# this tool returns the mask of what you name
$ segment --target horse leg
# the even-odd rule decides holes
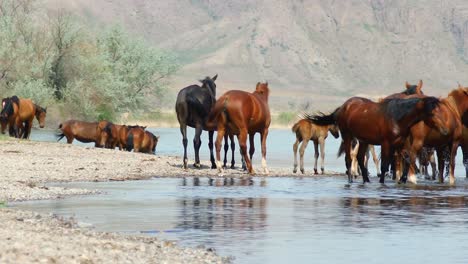
[[[225,169],[227,168],[226,163],[227,165],[227,155],[229,148],[228,140],[228,136],[227,132],[224,136],[224,155],[223,168]]]
[[[319,140],[320,150],[321,166],[321,174],[324,174],[324,166],[325,150],[325,139],[324,137],[320,137]]]
[[[255,133],[251,133],[250,135],[249,133],[249,156],[252,163],[253,154],[255,153],[254,139]]]
[[[456,155],[459,144],[459,142],[457,141],[453,141],[451,145],[448,145],[451,147],[450,160],[450,176],[449,181],[450,185],[456,184],[455,183],[455,175],[454,177],[455,161]]]
[[[381,146],[381,157],[382,155],[381,168],[380,178],[379,182],[382,183],[386,182],[385,181],[385,176],[388,171],[389,166],[391,157],[391,153],[393,153],[390,146],[388,142],[383,142]]]
[[[313,139],[315,140],[313,140],[314,146],[314,174],[317,175],[318,173],[317,167],[318,165],[319,151],[318,140]]]
[[[348,176],[348,182],[352,184],[353,180],[351,170],[351,161],[352,163],[351,156],[351,147],[352,139],[348,137],[344,137],[343,135],[343,141],[345,152],[345,156],[346,172]]]
[[[297,171],[297,154],[298,146],[300,143],[301,142],[299,138],[297,137],[296,136],[296,140],[294,144],[293,145],[294,161],[293,173],[296,173]],[[467,176],[468,178],[468,175]]]
[[[182,124],[180,125],[180,129],[183,139],[182,141],[184,149],[183,165],[184,169],[188,169],[188,165],[187,150],[188,141],[187,136],[187,128],[186,124]]]
[[[231,162],[231,169],[234,169],[235,167],[235,146],[234,135],[230,134],[229,136],[231,144],[232,157]]]
[[[437,151],[438,167],[439,171],[438,173],[439,183],[443,183],[444,182],[443,171],[444,173],[445,159],[445,154],[444,147],[440,147],[442,148],[437,148],[436,153]]]
[[[221,156],[220,152],[221,150],[221,143],[224,137],[225,131],[224,123],[220,122],[218,124],[217,136],[215,144],[216,152],[216,163],[218,171],[221,175],[223,173],[223,169],[220,162]]]
[[[310,139],[305,137],[302,143],[299,151],[300,157],[300,170],[304,175],[304,157],[305,149],[306,149]]]
[[[239,127],[240,132],[238,136],[238,139],[242,156],[243,156],[246,164],[247,169],[250,174],[254,174],[254,173],[251,162],[248,155],[247,154],[247,129],[244,127],[240,128]]]
[[[200,161],[199,152],[201,146],[202,140],[201,142],[202,126],[198,124],[197,123],[195,130],[195,134],[193,142],[194,146],[195,154],[195,160],[194,167],[199,168],[201,167]]]
[[[468,178],[468,146],[462,145],[463,161],[463,162],[465,169],[466,178]]]
[[[368,175],[368,171],[364,161],[366,153],[368,148],[368,144],[366,143],[360,142],[358,151],[357,155],[357,159],[359,166],[360,167],[363,179],[363,183],[370,182]]]
[[[375,149],[374,145],[369,145],[369,150],[373,158],[374,163],[376,167],[376,171],[378,172],[379,168],[379,159],[375,151]]]
[[[209,141],[208,146],[210,150],[210,157],[211,165],[212,163],[211,169],[215,169],[217,168],[214,156],[214,152],[213,150],[214,146],[213,139],[214,135],[214,131],[209,131]]]
[[[437,170],[434,151],[435,150],[431,150],[429,154],[429,158],[428,159],[430,163],[432,170],[432,174],[431,179],[434,180],[435,180],[437,174]]]
[[[27,139],[31,138],[30,137],[32,126],[33,120],[29,120],[31,121],[27,121],[25,122],[24,133],[23,138]]]
[[[266,141],[268,134],[268,129],[264,129],[264,130],[261,134],[261,142],[262,160],[262,167],[264,171],[265,174],[269,174],[269,171],[267,167],[266,156]]]
[[[358,166],[357,155],[357,154],[359,147],[359,143],[358,141],[355,147],[351,149],[351,173],[356,179],[360,174]]]

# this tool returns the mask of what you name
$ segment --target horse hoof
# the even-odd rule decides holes
[[[195,163],[193,166],[196,168],[201,168],[201,164],[199,163]]]
[[[297,169],[293,169],[293,173],[297,173]]]
[[[322,175],[326,173],[324,173],[324,168],[321,168],[321,173]]]
[[[314,169],[314,174],[317,175],[318,173],[317,169]]]
[[[305,170],[304,169],[300,169],[301,173],[304,174],[305,172]]]
[[[212,165],[211,168],[212,169],[216,169],[218,167],[216,165]]]

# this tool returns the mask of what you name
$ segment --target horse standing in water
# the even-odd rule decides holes
[[[220,160],[221,142],[226,133],[230,134],[237,135],[242,155],[246,163],[247,170],[250,174],[254,174],[251,162],[251,159],[254,153],[254,135],[259,132],[261,136],[262,152],[262,166],[265,173],[268,173],[266,161],[266,141],[271,120],[270,112],[268,104],[269,92],[268,83],[257,83],[255,91],[252,93],[236,90],[232,90],[227,92],[218,99],[209,117],[207,126],[212,126],[215,122],[218,132],[216,142],[216,164],[220,173],[223,171]],[[250,159],[247,154],[247,135],[249,135],[250,143]]]
[[[44,126],[46,114],[46,109],[43,108],[33,103],[31,99],[27,99],[19,98],[16,96],[6,98],[2,99],[2,110],[0,114],[0,118],[1,126],[2,133],[5,133],[6,127],[8,126],[10,136],[13,136],[17,138],[23,138],[28,139],[30,136],[33,120],[36,116],[40,124],[40,127],[43,128]]]
[[[188,143],[187,136],[187,126],[195,128],[195,134],[193,142],[195,153],[195,160],[194,167],[199,168],[201,167],[199,155],[199,150],[202,142],[200,138],[203,130],[208,128],[204,126],[207,120],[209,114],[216,101],[216,84],[217,74],[213,78],[207,77],[203,80],[201,80],[202,86],[196,85],[191,85],[182,89],[178,94],[175,106],[176,111],[181,133],[183,138],[182,143],[183,143],[184,151],[183,165],[184,169],[188,169],[187,147]],[[210,157],[212,165],[212,168],[216,168],[213,152],[213,139],[214,131],[209,129],[209,141]]]
[[[447,98],[441,99],[441,102],[435,110],[441,118],[443,124],[444,130],[435,129],[424,122],[419,122],[411,127],[409,144],[410,164],[408,180],[412,182],[416,181],[414,164],[415,164],[416,155],[420,152],[423,146],[435,148],[437,152],[439,175],[439,183],[444,181],[443,173],[444,169],[444,149],[448,146],[450,161],[450,184],[455,184],[455,178],[454,173],[456,152],[462,139],[463,128],[462,119],[463,114],[468,110],[468,89],[460,86],[459,88],[451,91]]]
[[[438,127],[442,127],[442,121],[437,118],[433,118],[433,112],[440,102],[437,98],[433,97],[402,99],[391,99],[376,103],[368,99],[359,97],[352,97],[330,114],[320,114],[309,117],[312,122],[321,125],[330,125],[335,124],[339,126],[341,136],[344,142],[345,158],[348,180],[350,183],[353,181],[351,171],[351,143],[354,138],[358,139],[360,143],[357,157],[359,166],[363,175],[363,182],[369,182],[368,173],[364,163],[364,156],[369,144],[376,145],[381,145],[381,157],[382,155],[381,167],[380,182],[384,183],[385,174],[388,170],[390,155],[402,148],[411,126],[421,120],[429,120],[436,126],[435,121]]]
[[[292,132],[296,134],[296,141],[293,146],[294,158],[294,166],[293,173],[297,173],[297,152],[299,144],[302,142],[299,152],[300,154],[300,171],[304,174],[304,153],[310,139],[314,144],[315,155],[314,170],[314,174],[318,174],[317,166],[319,155],[319,145],[320,147],[321,169],[321,173],[324,174],[325,143],[325,141],[328,136],[329,131],[335,138],[339,138],[339,131],[338,126],[334,125],[335,124],[321,126],[313,123],[307,119],[302,119],[292,126]]]

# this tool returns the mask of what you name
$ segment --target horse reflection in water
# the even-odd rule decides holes
[[[235,198],[225,197],[213,198],[207,197],[191,196],[180,200],[180,221],[176,228],[187,230],[195,229],[207,231],[217,230],[222,231],[227,229],[239,231],[238,236],[243,240],[253,240],[265,235],[264,230],[267,225],[267,198]],[[193,178],[192,182],[184,177],[182,184],[184,186],[210,186],[214,187],[239,186],[250,186],[256,183],[250,178],[237,179],[231,178],[224,178],[202,181],[198,178]],[[210,241],[218,241],[224,237],[217,238],[211,238]],[[258,183],[265,186],[265,181]],[[221,237],[224,232],[220,232]]]

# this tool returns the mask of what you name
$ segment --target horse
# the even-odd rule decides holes
[[[324,175],[325,141],[328,136],[329,131],[335,138],[339,138],[339,131],[338,126],[333,124],[329,125],[320,126],[313,123],[307,119],[302,119],[295,123],[292,128],[292,132],[296,134],[296,140],[293,146],[294,160],[294,164],[293,173],[297,173],[297,152],[299,144],[302,142],[299,152],[300,154],[300,171],[304,174],[304,153],[310,140],[312,140],[314,144],[315,155],[314,170],[314,174],[318,174],[317,167],[318,160],[319,156],[319,150],[318,148],[320,144],[321,172]]]
[[[255,91],[251,93],[238,90],[231,90],[222,95],[216,102],[213,109],[210,113],[206,127],[212,127],[215,123],[218,131],[216,141],[216,165],[220,174],[223,170],[220,160],[221,141],[226,133],[230,134],[237,135],[240,147],[241,153],[246,163],[247,170],[250,174],[254,174],[251,162],[251,158],[254,152],[254,144],[253,140],[256,133],[260,133],[261,137],[262,151],[262,167],[265,173],[269,173],[267,168],[266,159],[266,141],[271,121],[271,117],[268,104],[269,92],[268,83],[261,83],[257,83]],[[247,155],[247,148],[246,144],[247,138],[249,134],[250,144],[250,159]]]
[[[136,128],[140,128],[144,130],[146,129],[146,126],[142,126],[134,125],[132,126],[122,125],[118,131],[118,137],[117,139],[119,150],[127,150],[127,144],[128,134],[131,129]]]
[[[419,122],[411,127],[407,146],[410,156],[410,164],[408,180],[416,183],[415,169],[414,167],[416,155],[420,152],[423,146],[435,148],[437,152],[439,175],[439,182],[443,184],[444,180],[443,174],[444,168],[444,148],[448,147],[450,159],[450,173],[449,183],[454,185],[455,181],[454,170],[456,152],[462,139],[463,128],[462,119],[463,114],[468,110],[468,88],[460,87],[451,91],[446,98],[440,99],[441,103],[435,109],[442,118],[441,119],[445,128],[445,132],[435,129],[429,125],[423,122]]]
[[[2,99],[2,110],[0,114],[1,128],[3,134],[4,134],[7,126],[9,127],[9,135],[17,138],[21,138],[28,139],[30,136],[33,120],[36,115],[36,105],[29,99],[20,98],[16,96],[6,98]]]
[[[119,143],[119,130],[120,130],[122,126],[120,125],[113,124],[112,122],[104,121],[100,121],[97,128],[99,136],[98,137],[99,146],[111,149],[115,149],[116,147]]]
[[[128,133],[127,144],[127,151],[135,150],[133,152],[138,152],[151,154],[155,154],[155,151],[159,138],[150,132],[145,130],[140,127],[135,127],[130,129]]]
[[[409,132],[409,128],[414,124],[422,120],[427,120],[431,122],[434,127],[442,127],[442,121],[437,117],[433,117],[433,112],[440,102],[437,98],[433,97],[402,99],[388,99],[377,103],[365,98],[359,97],[352,97],[330,114],[321,113],[311,116],[306,117],[317,125],[330,125],[334,124],[338,125],[344,144],[346,169],[349,183],[353,182],[351,171],[351,144],[353,139],[357,138],[360,142],[357,158],[359,166],[363,175],[363,182],[369,182],[368,173],[367,169],[364,164],[364,156],[369,144],[381,146],[381,167],[380,182],[384,183],[385,174],[388,170],[390,155],[396,150],[401,149]]]
[[[81,142],[86,143],[94,142],[96,147],[99,147],[99,143],[98,141],[99,137],[98,122],[89,122],[74,120],[69,120],[64,122],[59,125],[59,129],[61,133],[57,135],[57,141],[59,141],[63,138],[66,137],[68,144],[72,144],[75,138],[76,139]]]
[[[199,150],[202,142],[200,138],[203,130],[209,130],[209,139],[210,159],[212,164],[212,168],[216,168],[213,151],[213,139],[214,131],[207,129],[204,125],[210,112],[216,101],[216,86],[215,82],[218,75],[215,75],[213,78],[207,77],[205,79],[201,80],[202,86],[196,85],[191,85],[180,90],[178,94],[175,106],[178,121],[180,126],[180,130],[183,138],[182,141],[184,149],[183,165],[184,169],[188,169],[187,147],[188,143],[187,136],[187,126],[195,128],[195,135],[193,141],[195,152],[195,160],[194,167],[199,168],[201,167],[199,155]]]

